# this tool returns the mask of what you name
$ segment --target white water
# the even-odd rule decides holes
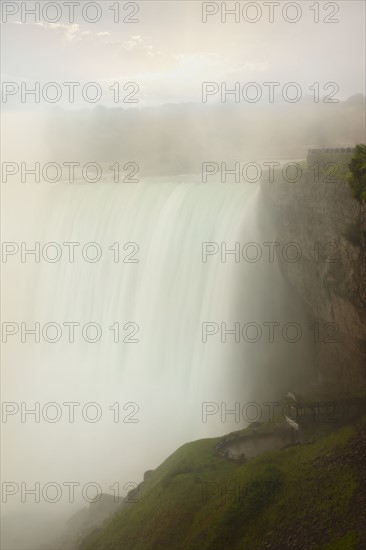
[[[222,344],[218,335],[202,343],[202,322],[210,321],[234,326],[235,321],[289,320],[285,288],[276,262],[236,263],[231,255],[224,264],[217,255],[202,263],[202,242],[227,242],[228,249],[237,241],[262,243],[275,240],[261,210],[259,188],[254,185],[226,185],[178,184],[172,183],[33,186],[12,187],[5,190],[7,208],[3,228],[3,240],[27,244],[56,242],[62,247],[63,255],[59,263],[35,262],[32,257],[22,264],[18,256],[10,257],[4,267],[4,289],[3,320],[29,324],[56,322],[62,327],[64,322],[98,323],[103,331],[100,341],[93,344],[82,341],[79,329],[75,333],[75,342],[70,345],[66,327],[60,341],[53,344],[43,341],[35,345],[31,336],[22,344],[19,334],[10,338],[4,349],[3,400],[26,404],[57,402],[62,408],[63,416],[57,424],[42,420],[38,425],[31,416],[22,424],[19,415],[9,417],[2,434],[10,440],[3,462],[5,479],[20,483],[76,481],[82,485],[96,481],[105,493],[115,483],[140,482],[144,471],[156,467],[181,444],[203,437],[220,435],[245,426],[229,416],[224,424],[218,414],[202,423],[202,402],[226,402],[228,410],[237,401],[246,404],[257,394],[266,398],[275,396],[275,382],[282,373],[275,368],[293,352],[288,344],[235,344],[233,338]],[[103,416],[98,423],[86,423],[77,408],[75,423],[68,422],[68,409],[61,405],[65,402],[99,403]],[[88,263],[81,258],[80,247],[75,250],[75,263],[70,264],[64,242],[99,243],[104,254],[98,263]],[[138,343],[114,343],[110,328],[117,321],[122,326],[131,321],[139,326]],[[114,242],[138,244],[137,263],[114,263],[110,247]],[[133,402],[140,408],[134,416],[138,423],[114,423],[110,405],[120,402],[122,419],[134,409],[122,409],[124,403]],[[44,514],[45,508],[72,512],[66,491],[57,505],[40,502],[35,511]],[[20,496],[9,498],[8,510],[18,512]],[[21,506],[22,512],[33,506],[31,497]],[[76,490],[77,505],[85,505]],[[132,251],[121,249],[121,257]]]

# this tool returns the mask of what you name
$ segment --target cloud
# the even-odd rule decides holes
[[[114,52],[114,56],[116,56],[122,52],[124,53],[127,52],[131,55],[132,53],[137,54],[143,54],[143,56],[154,57],[163,55],[161,50],[158,50],[151,44],[146,43],[146,40],[152,37],[147,37],[145,38],[140,35],[132,35],[129,39],[124,41],[120,40],[107,40],[102,43],[111,46],[117,46]]]
[[[76,35],[80,33],[80,25],[78,24],[72,24],[68,25],[59,23],[50,23],[38,22],[34,24],[36,25],[47,29],[60,30],[64,33],[66,39],[69,40],[73,40],[76,36]]]
[[[141,35],[134,35],[136,36],[132,36],[130,40],[122,42],[127,50],[129,51],[137,48],[138,46],[143,45],[143,39]]]
[[[20,21],[16,21],[15,24],[20,25],[28,25],[35,26],[50,30],[61,32],[62,36],[68,41],[73,42],[78,42],[85,38],[101,37],[103,38],[111,36],[111,33],[107,31],[97,32],[99,33],[93,33],[90,31],[82,31],[79,24],[73,23],[75,24],[50,23],[46,22],[28,22],[24,23]]]

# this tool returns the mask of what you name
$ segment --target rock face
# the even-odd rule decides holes
[[[284,275],[302,300],[311,321],[309,328],[313,333],[314,349],[314,365],[318,378],[313,384],[319,391],[323,388],[336,393],[357,394],[365,391],[365,316],[366,294],[365,243],[365,211],[357,201],[353,199],[347,182],[325,183],[324,179],[314,184],[313,172],[305,171],[300,182],[288,183],[279,178],[273,183],[262,183],[262,193],[265,201],[273,208],[277,233],[273,240],[281,243],[277,248],[277,257]],[[296,248],[288,249],[288,256],[295,257],[294,251],[298,251],[300,258],[296,261],[289,261],[282,247],[291,242],[296,244]]]
[[[109,520],[122,509],[125,503],[122,498],[116,499],[114,495],[102,494],[100,499],[94,503],[90,503],[88,507],[85,507],[72,516],[67,525],[67,532],[58,543],[57,547],[61,550],[69,550],[78,548],[82,541],[92,532],[102,526],[104,522]]]

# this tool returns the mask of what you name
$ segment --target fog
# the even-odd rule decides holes
[[[111,494],[117,482],[122,494],[142,480],[145,469],[153,469],[181,444],[194,439],[221,434],[246,425],[249,417],[202,414],[220,402],[230,411],[236,403],[265,402],[283,396],[289,383],[300,383],[311,362],[311,347],[305,334],[296,345],[282,338],[270,344],[268,335],[251,344],[257,333],[249,333],[247,342],[232,333],[235,324],[260,323],[273,320],[283,326],[291,320],[305,327],[306,319],[298,302],[282,279],[278,265],[263,258],[259,263],[227,261],[224,265],[218,257],[202,257],[203,242],[223,243],[230,250],[237,241],[263,243],[271,240],[273,231],[268,213],[263,210],[258,186],[249,185],[225,187],[221,184],[169,183],[97,184],[91,194],[89,185],[75,184],[8,186],[3,193],[9,210],[5,212],[3,238],[6,243],[24,243],[16,254],[11,246],[3,272],[5,276],[3,318],[13,320],[6,323],[4,357],[8,370],[3,373],[5,422],[2,435],[9,441],[2,462],[9,483],[5,512],[35,514],[37,523],[57,508],[66,515],[100,491]],[[92,242],[100,246],[101,261],[86,262],[80,247]],[[115,247],[109,248],[119,240],[124,261],[115,262]],[[25,492],[34,487],[39,482],[40,503]],[[74,506],[69,503],[69,483],[76,483]],[[71,263],[67,243],[75,243],[75,261]],[[30,532],[22,543],[17,532],[17,547],[28,547]],[[225,331],[215,335],[215,327],[224,323]],[[89,496],[81,493],[89,483],[93,484]],[[60,255],[54,263],[55,242]],[[268,414],[263,406],[263,421]],[[94,244],[90,258],[94,259]]]
[[[309,147],[351,147],[365,140],[365,127],[360,22],[362,11],[357,2],[342,3],[344,16],[339,26],[312,25],[309,17],[295,29],[285,22],[241,27],[231,21],[225,27],[218,20],[204,27],[200,2],[178,2],[163,8],[161,2],[142,3],[145,16],[138,31],[115,28],[110,19],[96,23],[36,23],[13,20],[3,28],[8,52],[2,78],[10,82],[99,81],[107,90],[113,82],[140,82],[140,105],[114,106],[110,94],[97,105],[21,101],[14,93],[3,106],[2,143],[2,343],[2,408],[3,547],[7,549],[70,548],[68,520],[102,492],[122,497],[142,481],[145,470],[154,469],[182,444],[199,438],[219,436],[269,417],[264,402],[281,400],[290,388],[306,388],[311,382],[313,350],[305,308],[281,272],[278,256],[270,261],[265,243],[277,241],[276,213],[264,199],[260,183],[236,185],[202,181],[202,163],[237,163],[294,160],[305,161]],[[298,102],[276,97],[275,101],[221,101],[219,92],[202,100],[202,83],[278,81],[300,82],[303,92]],[[327,102],[324,88],[316,102],[308,87],[318,80],[340,84],[336,102]],[[259,403],[263,417],[220,413],[234,409],[236,404]],[[257,262],[233,250],[237,244],[256,243],[264,254]],[[296,343],[280,335],[286,323],[297,323],[305,330]],[[85,163],[100,165],[103,174],[93,182],[81,172]],[[262,327],[261,338],[242,336],[247,323]],[[278,322],[280,336],[271,343],[267,325]],[[70,178],[69,163],[77,163],[74,178]],[[58,165],[61,177],[52,178]]]
[[[362,141],[365,134],[364,108],[366,99],[360,94],[338,104],[314,104],[311,98],[297,104],[282,103],[244,106],[233,103],[211,105],[189,104],[177,105],[173,104],[139,110],[107,109],[99,108],[91,112],[55,113],[51,120],[47,135],[50,146],[50,157],[54,160],[72,159],[77,151],[77,158],[86,162],[93,158],[108,161],[118,159],[137,162],[145,175],[180,174],[200,172],[202,162],[214,160],[232,162],[262,159],[295,158],[306,158],[308,147],[337,147],[352,146]]]
[[[283,101],[276,104],[239,105],[230,101],[224,104],[204,105],[198,103],[180,104],[169,104],[158,107],[128,109],[99,107],[89,110],[67,111],[60,109],[39,113],[36,119],[29,113],[24,117],[11,112],[4,115],[3,127],[8,139],[4,145],[4,160],[12,161],[28,159],[27,169],[31,169],[37,161],[42,163],[57,162],[61,164],[68,162],[120,163],[121,167],[127,163],[138,164],[140,178],[151,176],[192,174],[201,172],[203,162],[225,162],[229,163],[281,159],[305,159],[309,147],[349,147],[361,142],[365,134],[365,121],[364,117],[365,95],[358,94],[336,104],[315,103],[309,98],[293,105]],[[22,173],[18,172],[12,176],[9,169],[9,181],[17,181]],[[62,179],[69,179],[69,171],[63,166]],[[17,122],[21,124],[23,132],[19,135]],[[29,175],[27,182],[36,180]],[[55,177],[51,169],[50,178]]]

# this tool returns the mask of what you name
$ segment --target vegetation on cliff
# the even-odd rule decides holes
[[[351,187],[353,195],[356,200],[362,204],[366,203],[366,144],[360,144],[355,147],[354,153],[351,160],[349,164],[349,170],[350,172],[347,178]]]
[[[184,550],[217,550],[227,548],[234,550],[254,549],[315,549],[319,550],[363,548],[366,540],[364,528],[366,505],[363,488],[365,477],[363,465],[366,451],[366,432],[364,420],[356,426],[343,426],[332,432],[325,436],[317,436],[313,442],[264,453],[246,463],[224,459],[214,452],[219,438],[200,440],[184,445],[174,453],[146,479],[137,502],[128,506],[101,529],[95,531],[82,545],[83,550],[113,550],[117,549],[150,550]]]

